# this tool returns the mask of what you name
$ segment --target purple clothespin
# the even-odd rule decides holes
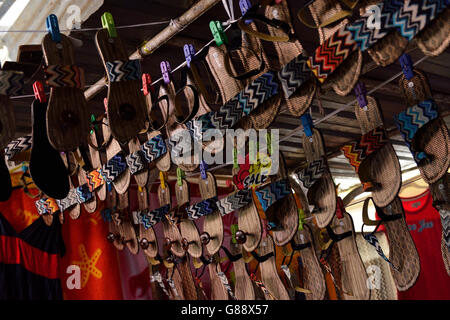
[[[308,113],[310,112],[306,112],[300,117],[304,130],[304,132],[307,137],[311,137],[312,135],[313,122],[310,114]]]
[[[239,1],[239,5],[242,15],[244,16],[246,13],[252,6],[249,0],[241,0]],[[249,24],[253,22],[253,20],[251,19],[247,19],[243,22],[245,22],[245,24]]]
[[[187,65],[190,69],[191,65],[191,63],[193,60],[195,56],[195,50],[192,44],[185,44],[183,48]]]
[[[208,179],[207,178],[207,176],[206,171],[207,173],[208,168],[207,164],[202,160],[200,164],[200,168],[201,178],[204,180]]]
[[[368,103],[366,95],[367,95],[367,91],[365,85],[362,81],[361,81],[357,83],[354,89],[354,92],[355,94],[360,107],[363,108],[363,109],[367,107]]]
[[[399,59],[399,62],[402,68],[402,70],[407,80],[411,80],[412,79],[414,75],[413,70],[413,66],[411,58],[408,54],[402,54]]]
[[[165,84],[169,84],[171,82],[171,78],[170,76],[171,70],[170,65],[168,61],[162,61],[160,64],[161,71],[164,81]]]

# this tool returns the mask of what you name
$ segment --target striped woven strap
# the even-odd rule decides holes
[[[371,245],[375,248],[380,257],[382,257],[385,261],[389,263],[389,264],[394,270],[399,271],[399,268],[394,265],[386,256],[383,251],[376,236],[372,233],[371,234],[365,235],[364,234],[364,239]]]
[[[84,73],[83,69],[75,65],[51,65],[44,69],[46,78],[47,84],[52,87],[74,87],[84,89]]]
[[[415,149],[413,142],[418,130],[429,122],[437,118],[438,116],[438,112],[437,107],[433,100],[429,99],[410,107],[406,110],[393,117],[396,125],[413,155],[414,159],[418,163],[428,157],[425,152]]]
[[[10,71],[0,70],[0,95],[5,95],[9,96],[19,94],[22,90],[24,83],[24,73],[17,71]]]
[[[307,62],[308,58],[302,53],[296,57],[284,66],[277,74],[284,92],[285,98],[288,98],[304,83],[311,78],[311,71],[308,67]]]
[[[327,165],[326,159],[323,157],[308,163],[309,164],[296,175],[300,181],[300,186],[305,196],[308,196],[308,191],[314,184],[325,172]],[[311,203],[309,206],[310,212],[313,212],[315,206]]]
[[[222,216],[226,215],[247,205],[252,201],[252,195],[250,189],[246,189],[240,190],[229,195],[228,196],[217,201],[217,207]]]
[[[77,192],[76,188],[71,188],[73,189],[70,189],[68,194],[64,199],[58,200],[57,199],[57,203],[62,213],[63,212],[74,205],[78,204],[78,199]]]
[[[140,61],[137,59],[131,60],[125,61],[117,60],[106,62],[106,66],[108,73],[109,80],[112,82],[124,81],[135,80],[140,80],[142,76],[141,72],[141,68]]]
[[[232,300],[236,300],[236,298],[226,276],[224,272],[218,272],[217,274],[223,285],[227,291]]]
[[[218,199],[216,195],[215,197],[209,198],[188,207],[186,209],[189,219],[194,220],[200,218],[200,217],[208,215],[218,210],[217,205],[217,203]]]
[[[355,141],[345,145],[340,149],[344,152],[344,156],[348,159],[350,163],[354,168],[357,173],[358,173],[361,166],[365,159],[371,154],[385,145],[388,142],[385,131],[381,126],[374,129],[363,135],[359,141]]]
[[[204,114],[186,123],[187,128],[189,129],[190,133],[193,138],[198,144],[200,142],[205,138],[206,141],[206,137],[204,135],[207,130],[214,129],[216,128],[211,120],[211,119],[213,112],[209,112],[209,113]]]
[[[142,211],[137,214],[138,215],[140,219],[140,223],[144,226],[145,229],[148,229],[164,219],[164,218],[169,211],[170,207],[170,205],[166,205],[151,211]]]
[[[8,160],[9,160],[13,159],[16,155],[22,152],[26,151],[30,149],[32,145],[32,136],[30,135],[26,135],[28,136],[21,137],[17,139],[10,141],[6,147],[5,148],[5,155]]]
[[[131,174],[133,175],[136,174],[145,169],[146,165],[144,164],[146,164],[143,159],[143,154],[141,150],[138,150],[126,156],[126,161]]]
[[[394,13],[392,21],[393,26],[398,30],[401,35],[410,41],[429,23],[448,6],[449,2],[448,0],[406,0],[396,13]]]
[[[150,163],[156,160],[162,156],[166,153],[167,153],[167,147],[161,134],[156,136],[150,139],[141,146],[141,150],[143,158],[147,163]]]
[[[52,198],[44,198],[35,202],[35,205],[39,214],[42,215],[49,214],[53,214],[59,211],[60,210],[59,208],[56,200]]]
[[[279,200],[283,199],[291,193],[289,181],[286,179],[274,182],[267,186],[255,191],[255,193],[265,213],[269,207],[270,208],[273,204]]]
[[[212,113],[211,117],[211,121],[215,128],[220,129],[228,129],[233,127],[243,116],[247,115],[259,105],[278,93],[278,84],[275,80],[275,72],[267,72],[262,75],[249,84],[240,92],[223,106],[216,112]]]
[[[357,45],[352,36],[352,33],[343,26],[332,35],[321,45],[317,47],[313,55],[309,57],[307,63],[316,77],[317,77],[320,82],[324,82],[353,51],[357,49]]]
[[[77,202],[81,204],[86,202],[93,198],[94,196],[94,195],[89,189],[89,187],[87,183],[84,184],[75,188],[76,192],[77,200]]]
[[[125,157],[123,153],[119,152],[114,156],[105,164],[103,166],[101,171],[104,178],[107,182],[112,182],[119,176],[127,169],[127,165]]]
[[[101,169],[96,169],[91,171],[86,174],[86,181],[90,192],[94,191],[98,188],[105,184],[105,179],[102,173]]]

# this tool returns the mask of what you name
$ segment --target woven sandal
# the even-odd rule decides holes
[[[246,265],[243,256],[243,247],[238,243],[234,243],[232,239],[230,241],[230,254],[234,257],[232,261],[233,263],[233,269],[235,277],[235,285],[234,289],[235,295],[237,300],[255,300],[255,291],[251,280],[247,271]],[[229,258],[230,262],[232,260]]]
[[[370,234],[363,237],[376,249],[378,253],[385,261],[389,263],[392,268],[392,273],[396,286],[399,291],[404,291],[410,288],[415,284],[420,272],[420,259],[407,225],[402,205],[400,200],[397,196],[394,201],[386,207],[380,208],[375,205],[376,211],[381,221],[370,220],[368,216],[368,204],[371,198],[366,199],[363,206],[363,225],[377,226],[383,223],[386,229],[389,245],[389,259],[385,256],[374,233],[376,232],[377,228]]]
[[[76,198],[76,191],[72,182],[72,178],[78,173],[79,165],[75,159],[73,152],[67,153],[67,157],[62,157],[66,170],[69,174],[69,186],[70,190],[66,198]],[[66,213],[74,220],[79,218],[81,213],[81,205],[77,201],[73,201],[70,206],[61,205],[61,203],[57,203],[59,208],[62,213]]]
[[[139,224],[139,220],[133,222],[135,225],[139,225],[139,244],[141,248],[145,255],[154,260],[158,255],[158,245],[155,232],[153,228],[147,228],[149,229],[144,228],[143,224]],[[144,210],[148,209],[148,194],[146,188],[140,188],[137,193],[138,203],[139,210]]]
[[[100,152],[104,152],[111,139],[107,139],[103,144],[99,146],[97,142],[98,141],[97,134],[103,142],[102,126],[96,124],[93,129],[92,129],[88,138],[88,144],[91,162],[92,166],[95,168],[101,168],[103,164],[102,159]],[[104,184],[95,191],[100,201],[105,201],[107,192],[106,188],[106,184]]]
[[[0,149],[5,148],[10,141],[14,139],[16,127],[15,121],[14,110],[12,106],[10,101],[9,96],[18,94],[22,90],[23,84],[23,80],[24,76],[23,72],[2,70],[0,72],[0,84],[1,88],[0,93],[0,140]]]
[[[31,177],[36,185],[43,193],[52,198],[57,199],[63,199],[68,195],[70,187],[66,167],[58,151],[53,148],[47,137],[47,125],[46,120],[47,102],[42,103],[38,100],[34,100],[32,104],[31,119],[32,117],[32,144],[29,168]]]
[[[88,213],[93,213],[96,211],[97,207],[97,200],[95,194],[93,194],[93,196],[88,200],[82,203],[85,209]],[[79,185],[82,185],[86,183],[86,178],[87,174],[85,170],[80,166],[78,170],[78,172],[77,176]]]
[[[327,230],[330,237],[333,241],[337,242],[341,264],[341,278],[343,290],[343,298],[346,300],[370,300],[370,290],[367,286],[367,276],[365,268],[357,247],[354,228],[353,221],[350,215],[346,213],[342,206],[341,210],[342,214],[340,217],[336,215],[329,226],[327,226]],[[343,204],[339,200],[338,203]]]
[[[360,107],[359,103],[355,103],[355,114],[361,128],[362,135],[361,139],[344,145],[341,149],[357,173],[362,183],[364,191],[372,192],[372,196],[375,202],[378,206],[386,206],[393,201],[400,189],[401,185],[401,171],[399,161],[394,149],[388,139],[383,126],[382,116],[376,101],[373,97],[367,96],[367,104],[364,109]]]
[[[362,53],[357,47],[349,32],[346,27],[349,23],[349,19],[341,19],[351,14],[351,10],[344,10],[342,4],[345,3],[349,9],[353,9],[357,1],[348,1],[344,2],[335,0],[329,1],[317,0],[307,4],[314,23],[307,22],[306,8],[301,9],[298,15],[299,19],[307,26],[318,29],[320,45],[315,51],[314,55],[310,57],[309,64],[313,71],[322,83],[325,79],[330,83],[337,94],[344,96],[350,93],[357,81],[361,72],[362,62]],[[327,49],[333,48],[334,55],[332,60]],[[324,59],[325,58],[326,64],[320,65]]]
[[[434,20],[423,30],[418,34],[415,38],[417,45],[420,49],[425,55],[433,56],[437,56],[446,50],[450,43],[450,8],[447,8]]]
[[[314,216],[318,226],[322,228],[329,224],[336,210],[336,190],[328,166],[322,136],[319,130],[314,128],[312,132],[311,140],[305,134],[303,137],[303,145],[306,157],[308,163],[306,167],[295,174],[300,182],[300,186],[308,201],[308,209]]]

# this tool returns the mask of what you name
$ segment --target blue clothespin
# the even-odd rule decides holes
[[[402,70],[407,80],[411,80],[412,79],[414,75],[413,70],[413,66],[411,58],[408,54],[402,54],[399,59],[399,62],[402,68]]]
[[[59,43],[61,42],[61,36],[59,28],[58,20],[56,15],[54,14],[50,14],[46,19],[46,28],[47,30],[51,35],[53,41]]]
[[[252,6],[249,0],[241,0],[239,1],[239,5],[242,15],[244,16],[247,12]],[[245,25],[246,24],[249,24],[253,22],[253,20],[251,19],[248,19],[244,20]]]
[[[171,69],[170,65],[168,61],[162,61],[160,64],[160,66],[162,74],[164,81],[165,84],[169,84],[171,81],[170,72],[171,74]]]
[[[364,109],[365,108],[366,108],[368,104],[366,94],[367,96],[367,91],[365,85],[362,81],[361,81],[357,83],[354,89],[355,94],[360,107]]]
[[[195,57],[195,50],[193,45],[191,44],[185,44],[183,48],[186,61],[189,68],[191,67],[191,63]]]
[[[202,160],[200,164],[200,168],[201,178],[204,180],[208,179],[207,178],[207,176],[206,171],[207,173],[208,168],[207,164]]]
[[[211,21],[209,26],[212,33],[217,46],[221,46],[222,44],[226,44],[228,43],[228,39],[225,34],[222,27],[221,23],[218,21]]]
[[[304,130],[305,135],[309,137],[313,136],[312,135],[313,122],[311,117],[309,113],[307,112],[300,117]]]

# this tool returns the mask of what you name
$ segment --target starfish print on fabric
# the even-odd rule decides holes
[[[84,245],[80,244],[79,248],[79,252],[81,261],[73,261],[72,263],[79,266],[81,270],[81,287],[84,288],[88,281],[91,274],[99,280],[102,276],[102,272],[96,267],[96,263],[97,263],[101,255],[102,251],[98,248],[91,257],[88,256]]]

